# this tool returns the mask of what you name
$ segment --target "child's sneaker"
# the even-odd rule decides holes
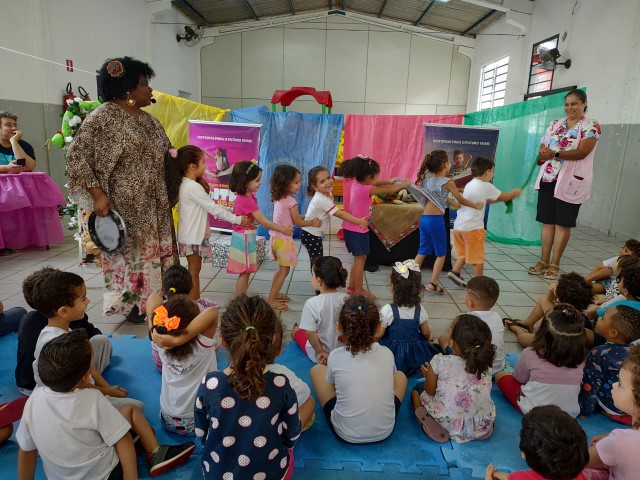
[[[447,277],[454,281],[454,282],[460,286],[465,287],[467,286],[467,283],[458,272],[451,271],[447,273]]]
[[[148,459],[150,467],[150,476],[154,477],[162,474],[170,469],[183,463],[189,458],[195,449],[195,444],[192,442],[187,442],[179,445],[162,445],[152,454],[148,455]]]

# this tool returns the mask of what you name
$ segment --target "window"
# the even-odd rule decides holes
[[[485,66],[481,69],[479,93],[478,98],[478,110],[483,110],[504,105],[504,99],[505,95],[509,60],[509,55]]]
[[[528,86],[527,95],[540,95],[541,92],[551,91],[553,82],[554,70],[549,71],[542,68],[540,58],[538,54],[538,48],[541,47],[550,50],[558,47],[558,42],[559,36],[556,35],[533,45],[532,51],[530,71]]]

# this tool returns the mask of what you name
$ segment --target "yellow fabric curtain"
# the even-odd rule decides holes
[[[221,121],[223,115],[229,112],[229,109],[221,109],[167,94],[154,90],[153,95],[157,102],[143,109],[151,114],[162,124],[168,137],[175,148],[179,148],[188,144],[189,120],[217,121]]]

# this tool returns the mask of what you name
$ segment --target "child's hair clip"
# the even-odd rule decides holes
[[[176,289],[174,287],[170,287],[169,289],[169,293],[170,292],[175,294],[176,293]]]
[[[351,310],[354,311],[358,311],[367,313],[368,311],[368,306],[366,305],[352,305]]]
[[[175,148],[170,148],[168,152],[171,157],[171,158],[176,159],[177,157],[178,152],[177,151]]]
[[[249,172],[253,167],[258,165],[258,162],[254,159],[252,159],[249,164],[245,172],[245,174],[248,174]]]

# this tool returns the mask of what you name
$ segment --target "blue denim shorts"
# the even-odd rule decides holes
[[[369,232],[365,233],[355,232],[344,229],[343,231],[345,242],[348,252],[355,256],[359,256],[368,255],[370,250],[370,243]]]

